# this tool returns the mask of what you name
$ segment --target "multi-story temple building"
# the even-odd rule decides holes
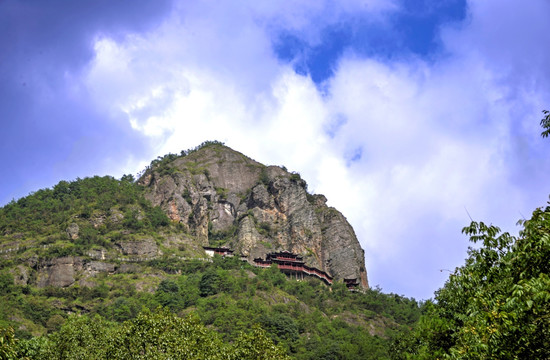
[[[269,267],[273,264],[276,264],[281,271],[291,277],[297,279],[302,279],[306,276],[314,276],[324,281],[327,285],[331,285],[333,280],[331,276],[325,272],[316,268],[305,265],[305,263],[302,256],[285,251],[280,252],[270,253],[266,255],[266,259],[258,258],[254,258],[254,265],[261,267]]]
[[[302,256],[286,251],[269,253],[268,253],[265,260],[261,258],[254,258],[253,265],[264,268],[268,268],[273,264],[277,265],[278,269],[290,277],[301,281],[306,276],[314,276],[320,279],[328,285],[332,285],[333,279],[327,272],[306,265]],[[234,256],[234,251],[228,248],[220,247],[203,247],[207,255],[211,257],[215,255],[219,255],[223,257],[230,257]],[[346,283],[349,289],[353,285]],[[246,262],[246,258],[240,257],[243,258]]]

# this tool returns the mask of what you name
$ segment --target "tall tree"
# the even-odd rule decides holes
[[[519,222],[524,227],[517,238],[501,232],[499,228],[474,221],[462,231],[470,237],[470,241],[478,245],[469,248],[465,265],[456,269],[444,286],[436,294],[435,301],[426,306],[424,315],[411,335],[401,338],[396,345],[394,359],[550,359],[550,207],[536,209],[531,219]]]

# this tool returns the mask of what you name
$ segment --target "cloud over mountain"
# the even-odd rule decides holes
[[[2,43],[9,50],[1,67],[4,119],[6,130],[3,143],[3,161],[15,176],[3,180],[2,202],[63,179],[100,173],[138,172],[153,157],[195,146],[206,139],[218,139],[264,163],[285,165],[291,170],[300,171],[314,192],[326,193],[330,204],[342,210],[356,230],[367,255],[367,266],[372,284],[388,290],[426,299],[447,277],[439,271],[461,264],[467,244],[459,230],[470,221],[465,209],[475,218],[513,230],[516,219],[543,204],[549,192],[547,144],[539,135],[538,120],[550,101],[550,52],[540,41],[550,29],[543,16],[550,11],[546,1],[539,0],[519,5],[515,1],[447,2],[425,1],[415,8],[405,1],[359,1],[331,2],[305,1],[294,4],[231,2],[164,2],[152,7],[143,3],[114,5],[101,2],[89,8],[64,8],[57,13],[36,4],[24,6],[9,1],[2,4],[6,29]],[[41,181],[27,179],[39,167]]]

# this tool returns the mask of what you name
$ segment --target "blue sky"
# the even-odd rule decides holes
[[[546,44],[550,30],[548,1],[369,0],[273,2],[164,0],[160,1],[0,1],[0,159],[3,165],[0,180],[0,205],[63,180],[94,175],[136,173],[157,156],[193,147],[205,140],[217,139],[265,164],[283,165],[302,174],[313,192],[321,193],[350,220],[365,251],[370,283],[386,291],[427,299],[443,284],[450,270],[464,262],[468,241],[459,231],[472,217],[516,233],[516,221],[546,203],[550,189],[550,142],[540,137],[541,110],[550,108],[550,48]]]

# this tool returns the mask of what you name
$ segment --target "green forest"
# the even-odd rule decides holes
[[[164,339],[164,336],[174,336],[162,324],[162,333],[157,333],[156,322],[173,324],[175,330],[192,326],[193,336],[207,338],[209,342],[230,352],[237,351],[244,338],[258,339],[258,346],[251,342],[247,345],[273,348],[277,355],[258,358],[332,359],[387,359],[390,341],[401,330],[413,326],[420,316],[419,304],[413,300],[394,295],[383,294],[378,290],[369,290],[364,293],[352,293],[341,283],[330,289],[317,279],[301,282],[290,280],[276,268],[261,270],[245,265],[236,258],[226,259],[216,257],[213,263],[192,262],[181,264],[182,274],[168,275],[160,283],[154,293],[137,292],[130,279],[105,280],[105,284],[93,289],[73,287],[65,289],[27,289],[12,285],[13,280],[4,274],[2,278],[2,302],[7,305],[1,317],[8,319],[13,312],[19,312],[47,330],[42,337],[33,337],[25,331],[4,332],[5,340],[18,355],[13,358],[54,359],[132,358],[140,352],[141,347],[168,342],[167,349],[156,349],[164,355],[157,357],[150,354],[142,358],[160,359],[169,358],[210,358],[205,349],[196,349],[199,355],[192,357],[184,352],[177,356],[172,353],[182,339]],[[117,340],[125,343],[129,327],[144,326],[140,331],[139,339],[159,337],[151,340],[151,344],[139,344],[116,356],[103,345]],[[85,314],[66,315],[60,303],[70,308],[87,309]],[[10,328],[10,322],[5,320],[5,328]],[[89,348],[98,348],[93,353]]]
[[[125,271],[97,273],[85,286],[77,283],[68,287],[32,286],[36,272],[30,272],[26,284],[21,282],[23,268],[47,263],[52,259],[69,256],[89,257],[96,249],[111,249],[121,237],[140,239],[146,236],[158,239],[185,231],[144,198],[141,188],[131,175],[118,179],[107,176],[62,181],[50,189],[43,189],[0,208],[0,289],[0,359],[375,359],[550,359],[550,206],[535,209],[530,219],[518,222],[521,229],[517,237],[501,232],[498,227],[475,221],[462,230],[471,243],[464,265],[454,270],[443,287],[436,292],[433,299],[421,302],[400,295],[383,293],[379,288],[351,292],[342,282],[328,286],[314,278],[298,281],[288,279],[275,267],[260,269],[238,259],[215,256],[210,262],[198,258],[200,254],[191,248],[164,249],[164,257],[133,263],[113,259],[113,265]],[[80,227],[80,237],[71,241],[65,230],[75,221]],[[104,219],[94,227],[90,223],[99,218]],[[164,163],[162,158],[151,166]]]
[[[19,284],[20,268],[45,264],[57,258],[75,256],[86,258],[99,248],[109,251],[121,237],[139,240],[146,236],[160,239],[186,231],[143,197],[142,189],[130,175],[119,179],[96,176],[58,184],[51,189],[43,189],[0,208],[0,231],[3,247],[12,250],[0,254],[0,326],[1,330],[0,359],[86,359],[117,358],[172,359],[176,358],[295,359],[389,359],[390,342],[404,329],[410,329],[420,317],[422,305],[413,299],[372,289],[362,292],[350,292],[343,282],[329,287],[315,278],[302,281],[290,280],[276,268],[260,269],[238,259],[215,256],[210,262],[198,257],[205,254],[186,247],[163,248],[164,256],[133,263],[112,259],[113,265],[126,270],[114,273],[100,273],[88,279],[86,287],[76,283],[70,287],[33,286],[37,272],[31,271],[27,284]],[[70,241],[66,229],[75,221],[80,227],[80,237]],[[104,219],[99,226],[92,226],[99,217]],[[141,343],[131,343],[133,337],[139,337]],[[120,343],[133,345],[121,349]]]

